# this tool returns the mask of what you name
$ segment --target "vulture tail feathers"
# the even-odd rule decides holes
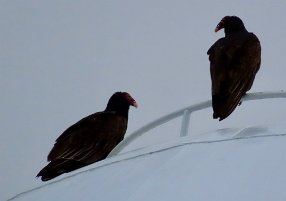
[[[57,159],[52,161],[39,172],[36,177],[41,177],[42,182],[43,181],[47,181],[52,179],[64,173],[70,172],[74,170],[82,167],[88,165],[79,161],[67,159]]]
[[[212,104],[214,113],[213,114],[213,118],[215,119],[219,118],[219,121],[221,121],[228,117],[235,109],[241,102],[241,95],[231,94],[229,94],[225,96],[215,95],[212,96]],[[232,96],[234,97],[231,97]]]

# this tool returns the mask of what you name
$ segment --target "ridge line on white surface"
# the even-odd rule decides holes
[[[170,149],[182,146],[196,144],[205,144],[216,143],[232,141],[241,140],[245,140],[254,138],[258,138],[279,137],[286,137],[286,133],[282,133],[278,134],[272,134],[260,135],[248,136],[236,137],[225,139],[214,140],[198,141],[192,142],[184,140],[185,142],[179,141],[181,142],[175,142],[170,145],[170,143],[161,145],[155,147],[151,147],[151,150],[147,151],[143,153],[135,154],[128,156],[128,153],[129,152],[118,155],[113,161],[111,157],[109,161],[103,160],[98,162],[96,167],[91,168],[68,176],[60,179],[34,188],[20,193],[8,199],[7,201],[10,201],[22,196],[26,194],[53,184],[65,180],[83,173],[93,171],[99,168],[105,167],[105,166],[124,161],[147,155],[164,151]],[[123,155],[127,155],[127,156],[123,157],[119,157]]]

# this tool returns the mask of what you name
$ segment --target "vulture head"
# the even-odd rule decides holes
[[[138,106],[137,102],[133,99],[129,93],[125,92],[115,92],[110,98],[107,104],[105,111],[111,111],[122,112],[126,113],[126,111],[128,112],[130,106],[134,106],[136,109]]]
[[[237,32],[246,31],[246,29],[243,22],[239,17],[235,16],[226,16],[224,17],[223,17],[216,27],[215,30],[215,32],[217,32],[222,29],[224,29],[226,35]]]

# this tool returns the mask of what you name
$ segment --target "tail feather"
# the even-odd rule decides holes
[[[234,94],[230,94],[223,96],[217,95],[213,95],[212,98],[212,104],[214,113],[213,114],[213,118],[215,119],[219,118],[219,121],[221,121],[229,116],[241,102],[242,95]]]
[[[87,165],[89,165],[78,161],[66,159],[57,159],[52,161],[39,172],[36,177],[41,177],[42,182],[43,181],[47,181],[56,177],[64,173],[66,173],[74,170],[85,166]]]

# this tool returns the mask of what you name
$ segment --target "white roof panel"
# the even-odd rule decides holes
[[[218,200],[222,201],[237,200],[286,200],[286,183],[286,145],[286,129],[277,127],[250,127],[242,129],[224,129],[202,135],[196,139],[182,138],[175,142],[142,149],[112,157],[69,174],[66,174],[53,182],[44,185],[39,188],[17,195],[13,200],[29,201],[33,200],[42,201],[59,200],[63,201],[94,200],[108,201],[113,200],[121,201],[158,200],[194,200],[199,201]]]

